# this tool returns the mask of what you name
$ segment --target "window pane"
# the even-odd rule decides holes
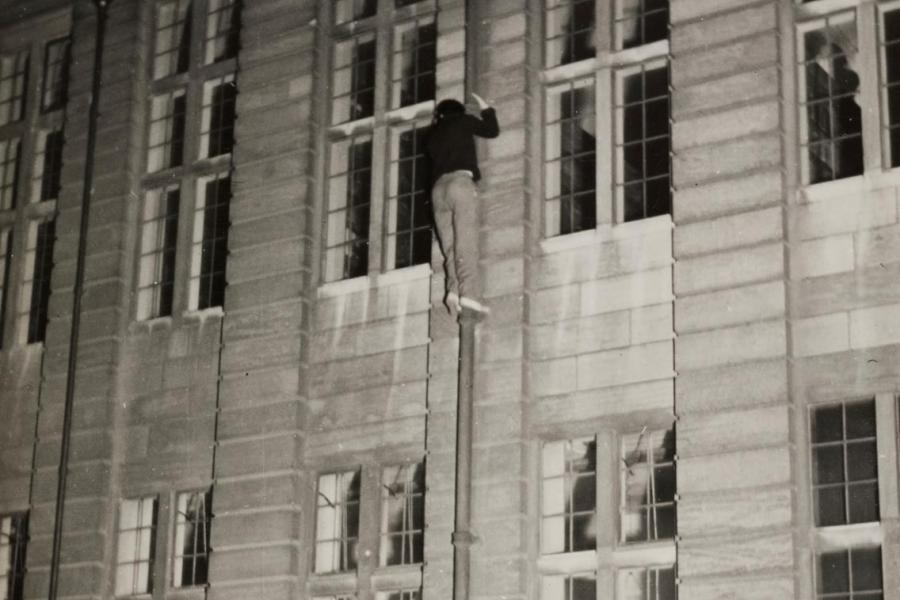
[[[392,107],[407,106],[434,99],[435,90],[436,40],[436,26],[433,16],[428,18],[397,26],[394,30],[392,73]]]
[[[221,175],[214,178],[199,181],[195,203],[192,247],[191,272],[189,307],[193,309],[203,309],[215,306],[223,306],[226,283],[226,266],[228,251],[229,212],[231,195],[231,178],[227,175]]]
[[[595,548],[596,535],[595,515],[596,505],[596,443],[593,437],[545,444],[543,451],[542,496],[542,550],[544,554],[575,551]]]
[[[208,0],[206,23],[206,33],[204,59],[204,64],[210,64],[237,56],[239,45],[240,19],[240,2],[236,0]]]
[[[541,577],[541,600],[596,600],[596,575],[592,573],[579,573],[581,574],[547,576]]]
[[[12,139],[0,140],[0,210],[8,210],[16,207],[17,201],[17,196],[21,143],[19,139]]]
[[[806,139],[802,140],[807,152],[806,179],[812,184],[861,174],[863,169],[861,110],[858,100],[859,82],[856,66],[858,55],[855,13],[846,13],[825,18],[820,28],[802,34],[801,71],[806,80],[800,91],[804,96],[801,100],[805,113]]]
[[[356,568],[356,546],[358,539],[359,511],[360,470],[320,476],[317,492],[317,515],[315,572],[320,573],[348,571]]]
[[[41,107],[44,112],[58,109],[65,105],[67,98],[67,84],[70,43],[68,38],[50,41],[45,47],[43,83]]]
[[[366,18],[372,16],[376,13],[377,0],[335,0],[335,23],[340,24],[359,19]]]
[[[616,0],[616,47],[620,49],[633,47],[668,38],[669,4],[668,0]]]
[[[2,345],[7,302],[7,295],[9,288],[10,266],[10,262],[12,246],[12,232],[8,230],[0,230],[0,345]]]
[[[139,499],[121,501],[120,506],[117,545],[116,595],[146,594],[152,592],[152,579],[151,575],[154,556],[156,517],[156,497],[146,497]]]
[[[900,8],[884,13],[883,28],[883,46],[884,68],[882,83],[886,100],[886,113],[885,124],[890,153],[889,164],[892,167],[900,166]]]
[[[411,465],[406,465],[384,469],[382,480],[382,518],[381,565],[414,564],[421,562],[423,550],[424,514],[424,462]]]
[[[178,187],[150,191],[145,195],[143,218],[141,229],[141,257],[139,263],[138,304],[137,316],[138,320],[170,315],[172,310],[179,205],[180,201],[180,191]]]
[[[176,503],[177,508],[175,530],[175,542],[173,561],[175,568],[173,583],[174,587],[182,587],[207,584],[209,541],[211,516],[210,507],[210,491],[179,493]]]
[[[148,172],[154,172],[159,170],[182,165],[184,143],[186,102],[184,90],[179,90],[171,93],[153,97],[151,104],[151,115],[148,150]]]
[[[26,562],[26,552],[28,537],[28,513],[16,513],[18,514],[4,515],[0,516],[0,587],[0,597],[7,598],[11,600],[21,600],[24,596],[24,586]]]
[[[326,281],[349,278],[365,275],[368,271],[368,248],[371,190],[371,163],[372,141],[370,136],[359,136],[332,144],[332,168],[329,196],[329,213],[327,219],[330,224],[327,236],[326,271]]]
[[[811,446],[813,465],[813,485],[816,501],[816,525],[823,526],[874,521],[879,519],[877,456],[875,433],[875,407],[874,400],[815,407],[811,413]]]
[[[545,25],[545,64],[549,67],[576,62],[593,57],[595,53],[596,40],[594,36],[595,8],[594,0],[546,0]]]
[[[367,34],[336,44],[334,54],[332,120],[333,124],[359,119],[371,116],[374,110],[375,65],[375,40],[373,34]],[[345,82],[349,77],[349,92],[343,92]]]
[[[430,262],[432,241],[431,234],[432,219],[430,191],[431,184],[425,152],[425,142],[427,134],[427,125],[392,130],[390,196],[388,202],[389,223],[388,262],[389,267],[398,268]]]
[[[29,58],[28,51],[23,51],[16,53],[0,55],[0,126],[13,122],[21,120],[24,115],[26,90],[28,75]]]
[[[231,153],[233,146],[233,137],[235,118],[235,107],[237,91],[234,75],[228,75],[222,78],[204,83],[204,91],[202,113],[202,120],[201,145],[200,158],[211,157]]]
[[[158,4],[154,56],[154,78],[159,79],[170,75],[187,71],[189,66],[189,59],[192,13],[192,4],[190,0],[175,0]]]
[[[671,209],[669,109],[668,90],[668,67],[650,68],[642,67],[639,72],[622,77],[618,92],[616,141],[618,146],[616,176],[618,190],[617,194],[625,222],[669,213]]]
[[[558,136],[546,147],[554,150],[552,154],[545,154],[546,168],[545,195],[547,215],[545,219],[547,236],[570,233],[595,227],[596,221],[596,174],[594,100],[594,86],[586,82],[578,82],[548,90],[548,111],[545,136]],[[549,214],[552,209],[557,214]]]
[[[636,435],[624,436],[621,443],[621,532],[622,540],[628,542],[650,541],[675,537],[675,466],[674,462],[675,446],[675,429],[657,432],[642,432]]]
[[[30,222],[26,239],[25,274],[20,286],[19,314],[17,327],[19,343],[24,344],[36,343],[44,341],[48,317],[48,311],[50,291],[50,279],[53,266],[53,248],[55,240],[55,219],[44,222]]]

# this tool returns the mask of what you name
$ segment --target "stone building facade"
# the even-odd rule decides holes
[[[0,0],[0,599],[44,599],[50,579],[78,247],[85,244],[86,265],[59,564],[59,598],[97,598],[434,600],[452,595],[458,327],[444,306],[441,255],[430,231],[427,172],[421,149],[434,100],[476,91],[496,105],[503,133],[481,144],[480,269],[491,314],[477,329],[472,483],[472,599],[641,600],[900,599],[900,507],[897,439],[900,381],[900,3],[869,0],[114,0],[108,8],[88,237],[79,240],[97,16],[93,1]]]

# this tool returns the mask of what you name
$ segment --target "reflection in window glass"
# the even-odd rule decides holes
[[[545,66],[551,67],[575,62],[594,57],[596,49],[596,42],[594,37],[595,11],[595,0],[545,0]]]
[[[375,65],[375,35],[368,34],[335,44],[334,54],[333,81],[332,123],[336,124],[372,116],[374,109]]]
[[[388,202],[387,228],[389,239],[387,250],[389,268],[398,268],[430,262],[432,241],[431,233],[432,217],[430,197],[430,179],[425,151],[426,127],[409,126],[402,129],[394,129],[391,140],[390,195]]]
[[[622,570],[618,572],[616,600],[676,600],[677,596],[674,568],[669,567],[663,568],[647,568]]]
[[[900,9],[885,12],[883,22],[883,44],[884,70],[882,77],[884,92],[884,103],[887,113],[885,124],[890,156],[889,165],[893,167],[900,166]]]
[[[316,520],[315,573],[341,572],[355,569],[357,562],[356,550],[358,541],[359,527],[360,470],[320,475],[318,480]]]
[[[366,135],[334,143],[331,151],[329,193],[326,238],[327,242],[325,273],[325,281],[332,281],[365,275],[368,271],[368,252],[371,194],[372,136]]]
[[[592,80],[582,80],[549,89],[546,106],[545,125],[545,192],[546,208],[545,231],[548,236],[570,233],[595,227],[596,221],[596,149],[594,103],[594,88]]]
[[[855,14],[846,13],[825,18],[818,29],[806,31],[800,36],[802,63],[801,105],[806,117],[801,120],[802,138],[806,159],[803,163],[805,180],[811,183],[829,181],[861,174],[863,170],[863,157],[861,111],[858,99],[860,80],[857,70],[858,51]]]
[[[617,94],[616,121],[616,140],[617,158],[616,187],[619,205],[624,213],[624,222],[670,213],[671,207],[670,170],[670,146],[668,68],[664,66],[657,68],[640,67],[638,72],[623,77]]]
[[[674,458],[675,450],[675,437],[674,428],[663,432],[647,432],[623,437],[621,445],[621,534],[623,541],[630,542],[650,541],[673,538],[675,534],[675,501],[676,483]]]
[[[880,600],[882,596],[882,580],[881,549],[877,547],[863,547],[822,553],[818,557],[816,585],[816,599],[869,600]]]
[[[436,41],[436,27],[433,16],[422,20],[399,25],[394,29],[392,71],[393,75],[392,96],[392,107],[407,106],[434,99],[435,91]]]
[[[208,0],[206,23],[206,32],[204,58],[204,64],[210,64],[236,56],[238,52],[240,23],[240,5],[238,0]]]
[[[29,56],[27,51],[22,51],[17,53],[0,55],[0,126],[20,120],[24,117],[26,86],[28,75]]]
[[[160,79],[174,74],[186,72],[189,67],[189,57],[190,51],[192,4],[190,0],[176,0],[159,4],[157,14],[153,69],[154,79]]]
[[[581,574],[547,576],[541,577],[541,600],[596,600],[596,575],[592,573],[579,573]]]
[[[541,536],[541,552],[547,554],[595,549],[596,542],[596,525],[595,520],[596,498],[596,443],[593,437],[545,443],[542,453],[542,484],[541,501],[542,513]]]
[[[864,401],[816,407],[812,412],[812,435],[813,485],[816,513],[816,525],[820,527],[879,521],[879,508],[875,408],[875,400]]]
[[[668,35],[669,7],[669,0],[618,0],[616,4],[616,48],[625,49],[666,39]]]

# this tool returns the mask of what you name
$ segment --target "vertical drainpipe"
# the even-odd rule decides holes
[[[475,328],[483,315],[468,309],[463,309],[459,315],[459,344],[456,455],[455,510],[454,531],[452,537],[454,552],[453,572],[454,576],[453,600],[468,600],[470,588],[470,547],[476,538],[471,531],[472,452],[475,349]],[[464,98],[460,99],[464,104],[468,99],[469,94],[476,89],[478,77],[478,57],[480,21],[479,4],[485,0],[465,0],[465,61]]]
[[[476,538],[470,530],[471,512],[473,420],[475,345],[475,328],[482,317],[478,312],[464,308],[459,316],[458,402],[457,411],[455,511],[454,532],[452,538],[454,549],[454,600],[468,600],[470,580],[470,547]]]
[[[83,291],[90,201],[92,195],[97,123],[102,71],[102,58],[108,7],[112,0],[93,0],[97,13],[92,87],[91,91],[80,221],[75,278],[73,289],[73,303],[67,372],[63,427],[61,443],[50,571],[48,596],[49,600],[56,600],[58,596],[60,559],[71,434],[81,310]]]

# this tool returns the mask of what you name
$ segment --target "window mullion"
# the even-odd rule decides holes
[[[596,143],[595,151],[596,177],[596,225],[607,225],[623,221],[624,209],[615,199],[613,170],[614,162],[613,153],[615,146],[612,142],[602,143]],[[614,140],[614,104],[613,100],[614,80],[613,71],[609,68],[602,68],[596,72],[594,88],[595,92],[595,104],[596,140]]]
[[[389,134],[385,116],[389,107],[389,97],[391,46],[391,25],[389,7],[383,6],[388,0],[381,0],[382,4],[376,18],[378,29],[376,33],[376,55],[374,105],[375,125],[372,138],[371,187],[370,221],[369,226],[369,274],[377,274],[392,267],[385,264],[386,200],[388,183],[386,173],[390,163],[388,146]]]
[[[879,64],[878,54],[880,50],[879,40],[878,11],[874,5],[863,3],[857,9],[857,28],[859,44],[859,64],[860,88],[859,99],[861,107],[864,170],[868,172],[881,170],[884,160],[882,153],[882,139]]]

